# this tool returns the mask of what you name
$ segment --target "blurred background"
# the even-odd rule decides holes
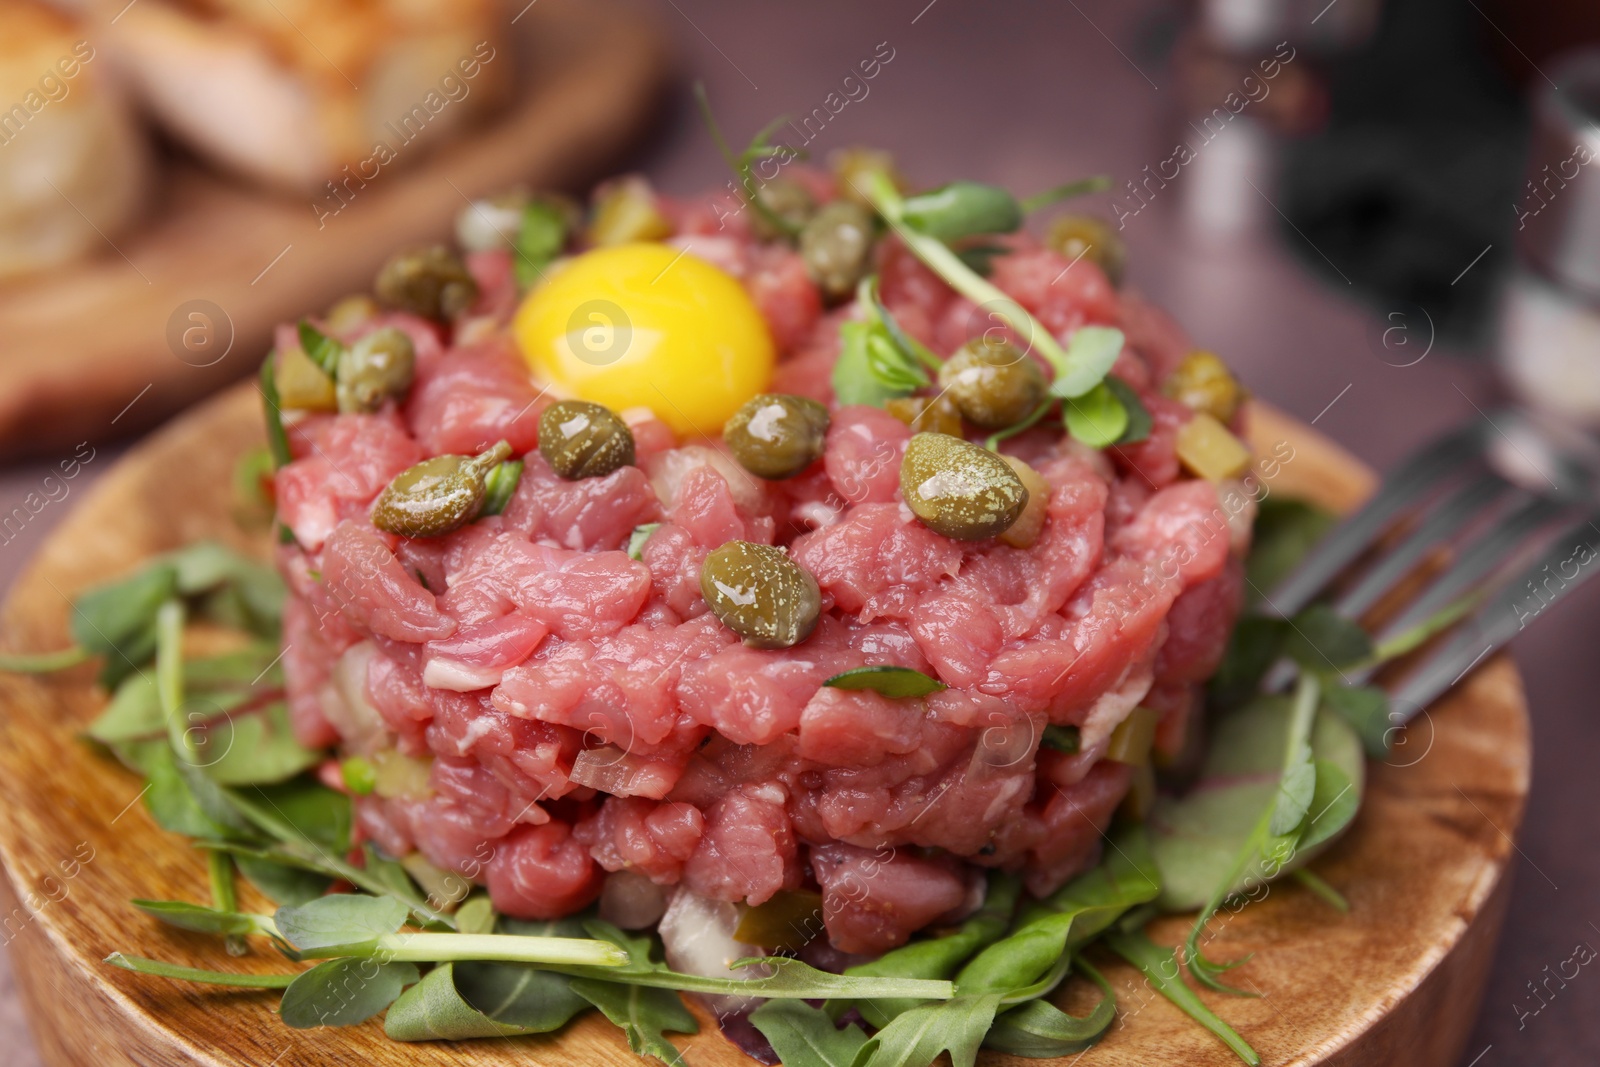
[[[1115,180],[1089,203],[1127,247],[1127,282],[1170,310],[1202,346],[1218,351],[1258,396],[1314,425],[1380,471],[1433,435],[1515,398],[1594,429],[1600,423],[1600,60],[1600,8],[1591,1],[1427,0],[1074,0],[1052,5],[946,0],[748,4],[725,0],[549,0],[406,5],[409,21],[376,37],[368,21],[384,3],[245,5],[216,0],[79,3],[0,0],[0,586],[7,585],[68,509],[140,434],[259,365],[273,325],[360,289],[396,245],[447,233],[464,200],[519,182],[577,190],[615,169],[640,171],[667,194],[688,195],[728,180],[687,87],[703,81],[723,127],[739,142],[777,115],[791,115],[814,156],[864,143],[889,150],[917,184],[972,177],[1026,192],[1099,173]],[[1600,630],[1600,586],[1590,586],[1549,611],[1533,637],[1514,645],[1535,718],[1535,768],[1509,920],[1464,1066],[1600,1063],[1600,979],[1578,979],[1536,1002],[1529,991],[1579,944],[1600,944],[1600,852],[1590,842],[1600,785],[1589,764],[1600,745],[1592,635]],[[37,1064],[0,955],[0,1060],[23,1067]]]

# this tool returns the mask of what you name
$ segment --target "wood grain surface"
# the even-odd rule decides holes
[[[76,738],[103,702],[85,669],[48,679],[0,676],[0,919],[44,1058],[53,1067],[144,1065],[480,1065],[525,1062],[554,1067],[636,1063],[618,1032],[591,1015],[553,1036],[448,1045],[399,1045],[386,1040],[377,1021],[353,1028],[293,1032],[276,1020],[272,996],[166,982],[110,968],[100,961],[115,949],[216,969],[282,969],[265,951],[233,961],[215,940],[158,926],[126,905],[129,897],[201,898],[206,891],[203,857],[155,827],[138,802],[140,782]],[[1414,724],[1388,764],[1372,766],[1364,808],[1347,835],[1313,866],[1350,900],[1351,913],[1342,917],[1295,884],[1276,885],[1262,902],[1216,919],[1215,959],[1255,953],[1232,977],[1258,998],[1203,995],[1273,1065],[1448,1067],[1458,1060],[1476,1010],[1508,895],[1507,864],[1528,786],[1529,736],[1519,677],[1507,658],[1495,658]],[[112,469],[54,534],[0,610],[0,646],[20,651],[62,647],[73,592],[130,569],[147,556],[206,535],[265,550],[233,527],[226,479],[235,455],[260,441],[257,395],[240,386],[173,422]],[[1080,1061],[1086,1067],[1177,1064],[1205,1067],[1237,1062],[1226,1048],[1149,990],[1131,968],[1102,960],[1119,993],[1120,1023]],[[1262,453],[1285,440],[1295,452],[1270,484],[1277,491],[1348,508],[1372,489],[1372,475],[1311,430],[1259,408],[1252,433]],[[749,1062],[709,1026],[681,1043],[694,1067],[748,1067]],[[1174,944],[1187,926],[1181,916],[1157,924],[1157,938]],[[1081,1010],[1087,993],[1074,985],[1062,1003]],[[985,1064],[1013,1066],[1009,1057],[983,1054]],[[244,907],[268,906],[247,891]]]
[[[511,29],[519,63],[515,101],[486,125],[438,146],[422,159],[399,158],[363,186],[351,186],[347,207],[330,217],[328,200],[265,193],[187,161],[168,164],[149,218],[93,259],[0,289],[0,458],[37,453],[144,428],[258,366],[275,324],[323,307],[348,291],[366,291],[383,259],[406,244],[443,238],[468,198],[521,184],[572,189],[602,174],[654,115],[667,71],[666,47],[653,22],[601,0],[543,0],[526,8]]]

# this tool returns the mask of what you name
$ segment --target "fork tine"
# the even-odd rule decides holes
[[[1514,487],[1495,472],[1489,471],[1470,481],[1428,514],[1411,535],[1374,565],[1349,591],[1335,602],[1334,611],[1347,618],[1356,619],[1374,606],[1432,550],[1461,532],[1477,517],[1485,513],[1497,499],[1507,495]]]
[[[1407,677],[1391,689],[1391,716],[1397,725],[1406,722],[1457,682],[1471,668],[1522,630],[1534,617],[1600,571],[1600,528],[1600,511],[1595,511],[1568,529],[1564,530],[1531,565],[1498,587],[1469,622],[1462,625],[1448,641],[1426,657]],[[1550,594],[1549,600],[1532,593],[1537,606],[1527,611],[1529,597],[1520,590],[1541,583]],[[1547,570],[1557,568],[1560,587],[1550,591]],[[1578,563],[1572,578],[1558,572],[1563,564]]]
[[[1265,609],[1287,619],[1302,610],[1345,568],[1375,541],[1401,513],[1461,468],[1478,453],[1483,432],[1475,422],[1436,441],[1409,457],[1387,478],[1377,494],[1361,510],[1339,525],[1266,600]]]

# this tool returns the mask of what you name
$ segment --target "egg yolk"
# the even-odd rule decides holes
[[[746,400],[767,388],[775,360],[774,346],[764,318],[736,278],[693,255],[663,244],[637,243],[593,250],[572,259],[529,294],[515,315],[512,332],[534,375],[569,396],[599,403],[619,412],[634,406],[649,407],[681,436],[714,435]]]

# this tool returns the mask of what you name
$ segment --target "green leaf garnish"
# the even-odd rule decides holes
[[[1224,1042],[1250,1067],[1258,1066],[1261,1058],[1237,1032],[1207,1007],[1182,980],[1174,950],[1158,947],[1141,931],[1130,932],[1113,931],[1104,938],[1108,947],[1139,969],[1155,989]]]
[[[839,1028],[827,1011],[794,1000],[773,1000],[765,1003],[750,1014],[750,1021],[767,1039],[783,1064],[803,1064],[807,1067],[850,1067],[868,1038],[854,1023]]]
[[[1394,726],[1388,694],[1378,687],[1330,685],[1323,694],[1324,703],[1343,717],[1355,730],[1360,737],[1367,754],[1375,759],[1382,759],[1389,754]]]
[[[301,346],[307,356],[325,373],[331,377],[336,375],[339,357],[344,348],[342,343],[319,330],[306,319],[301,319],[298,325],[297,331]]]
[[[1021,200],[1021,207],[1024,212],[1029,214],[1060,201],[1110,189],[1112,182],[1109,176],[1100,175],[1063,184]]]
[[[292,460],[287,434],[282,421],[280,398],[276,385],[275,365],[276,351],[270,351],[262,362],[259,378],[259,389],[262,395],[264,418],[266,423],[268,447],[275,466],[280,469]]]
[[[1330,606],[1315,603],[1294,617],[1284,643],[1283,652],[1306,670],[1319,673],[1355,665],[1371,658],[1374,650],[1371,638],[1359,625],[1338,615]]]
[[[841,405],[858,404],[881,407],[886,400],[908,394],[915,386],[888,386],[878,377],[884,361],[880,350],[876,366],[870,343],[874,330],[882,328],[865,322],[846,321],[840,324],[841,350],[832,372],[832,384],[837,402]]]
[[[774,145],[769,142],[770,135],[787,121],[787,116],[780,116],[759,131],[743,151],[735,156],[714,117],[703,83],[696,82],[694,92],[704,121],[720,153],[733,172],[742,197],[774,231],[792,238],[799,234],[801,227],[773,211],[761,196],[751,168],[756,161],[788,153],[791,159],[803,159],[807,153],[782,145]]]
[[[191,931],[222,935],[274,935],[277,931],[271,920],[264,916],[222,910],[179,901],[160,901],[135,899],[131,903],[140,910],[169,925]]]
[[[1120,441],[1129,425],[1129,415],[1114,391],[1103,381],[1081,396],[1063,402],[1064,424],[1073,438],[1093,448],[1106,448]]]
[[[1052,724],[1045,727],[1041,735],[1041,747],[1065,754],[1075,754],[1080,751],[1081,741],[1081,732],[1078,726]]]
[[[624,985],[575,977],[570,983],[571,991],[595,1006],[615,1025],[623,1030],[632,1051],[637,1055],[653,1057],[672,1067],[682,1067],[684,1062],[680,1052],[664,1037],[667,1031],[691,1034],[698,1032],[698,1024],[678,997],[669,990]]]
[[[405,986],[418,982],[419,972],[415,965],[408,962],[379,962],[371,959],[348,957],[328,960],[298,976],[285,990],[278,1014],[287,1026],[302,1029],[329,1026],[355,1025],[365,1021],[391,1005]]]
[[[507,460],[493,468],[485,480],[485,497],[481,515],[501,515],[508,505],[520,481],[524,468],[524,460]]]
[[[983,1043],[985,1048],[1034,1059],[1063,1057],[1080,1052],[1096,1043],[1115,1021],[1116,996],[1108,981],[1087,962],[1080,959],[1074,963],[1102,989],[1102,997],[1087,1016],[1077,1017],[1066,1014],[1044,998],[1028,1001],[997,1016]]]
[[[1101,384],[1125,346],[1125,336],[1121,330],[1109,327],[1088,325],[1079,328],[1070,338],[1066,349],[1057,357],[1042,346],[1038,346],[1054,367],[1056,376],[1050,387],[1050,395],[1063,399],[1082,397]]]
[[[105,958],[104,962],[120,968],[138,973],[198,983],[261,989],[286,989],[298,978],[300,974],[246,974],[214,971],[180,966],[115,952]]]
[[[860,690],[869,689],[891,698],[918,697],[946,689],[945,684],[915,669],[893,666],[865,666],[842,672],[827,679],[822,685],[843,690]]]
[[[38,653],[0,653],[0,671],[19,673],[50,673],[78,665],[92,658],[92,653],[83,647],[74,646],[65,649]]]
[[[455,1040],[552,1032],[591,1005],[568,988],[573,979],[526,965],[460,962],[437,965],[420,982],[403,993],[385,1016],[385,1034],[392,1039],[402,1041]]]
[[[900,215],[908,225],[929,236],[947,243],[971,236],[1014,232],[1023,222],[1023,209],[1009,191],[1001,187],[971,181],[959,180],[936,189],[904,198]]]
[[[526,289],[542,276],[543,269],[561,254],[567,239],[567,218],[559,206],[535,197],[524,206],[518,232],[513,244],[513,272],[519,287]]]
[[[1337,517],[1325,510],[1300,500],[1286,498],[1274,494],[1261,501],[1255,521],[1250,552],[1246,561],[1247,599],[1253,602],[1272,590],[1295,569],[1310,551],[1337,523]]]
[[[1136,392],[1118,376],[1108,374],[1103,383],[1115,396],[1127,414],[1127,425],[1115,444],[1120,445],[1134,444],[1148,439],[1153,427],[1153,421],[1148,410]]]
[[[376,943],[379,939],[400,929],[408,918],[409,910],[402,902],[386,897],[375,897],[356,894],[334,894],[302,905],[281,907],[274,917],[275,926],[286,940],[303,952]]]
[[[1293,873],[1294,878],[1331,907],[1342,914],[1348,914],[1350,909],[1349,902],[1332,885],[1308,869],[1302,868]]]
[[[642,561],[642,554],[644,546],[651,536],[662,524],[658,522],[638,525],[630,535],[626,550],[629,557],[636,561]]]

